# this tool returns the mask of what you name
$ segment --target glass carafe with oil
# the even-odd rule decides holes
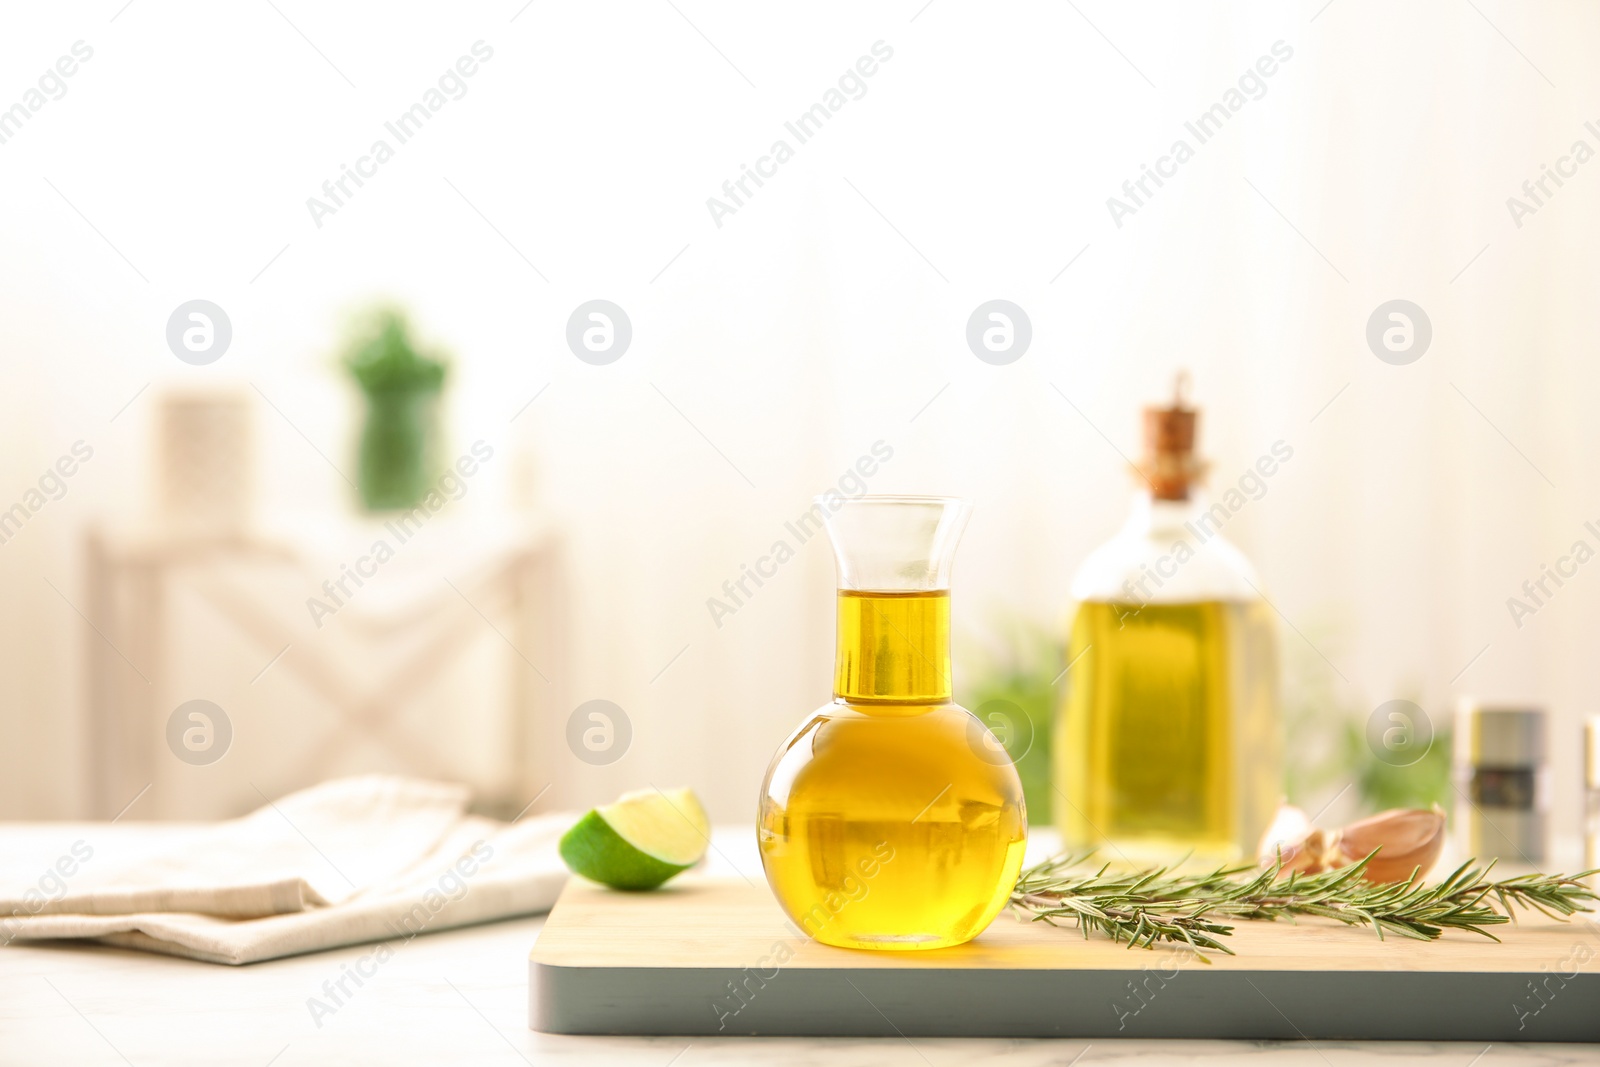
[[[1273,618],[1249,561],[1218,532],[1250,498],[1237,490],[1213,505],[1195,489],[1201,466],[1193,459],[1197,413],[1183,405],[1181,383],[1173,407],[1145,409],[1145,456],[1139,467],[1144,487],[1122,532],[1089,556],[1074,579],[1071,593],[1076,605],[1069,636],[1067,688],[1053,746],[1057,825],[1068,848],[1098,847],[1108,860],[1168,861],[1189,853],[1202,860],[1229,860],[1252,854],[1281,795],[1281,748],[1277,659]],[[1273,467],[1288,456],[1280,453],[1263,457]],[[1258,470],[1249,485],[1266,485]]]
[[[758,804],[758,841],[766,876],[780,904],[798,929],[824,944],[864,949],[913,950],[957,945],[979,934],[1003,907],[1019,873],[1027,836],[1022,787],[1009,755],[979,719],[953,702],[949,643],[951,558],[970,511],[963,501],[942,498],[869,496],[842,501],[836,496],[817,500],[834,548],[839,580],[834,700],[812,714],[780,748],[769,767]]]

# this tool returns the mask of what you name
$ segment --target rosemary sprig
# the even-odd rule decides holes
[[[1595,870],[1572,876],[1528,874],[1496,881],[1489,878],[1493,865],[1468,861],[1438,883],[1424,883],[1416,871],[1404,882],[1373,885],[1360,876],[1375,852],[1357,863],[1316,875],[1293,873],[1280,880],[1281,864],[1265,869],[1246,863],[1197,874],[1178,873],[1175,865],[1115,873],[1108,864],[1090,868],[1091,852],[1057,856],[1024,871],[1010,897],[1010,909],[1019,920],[1061,925],[1073,923],[1088,937],[1096,931],[1130,947],[1153,948],[1158,941],[1189,948],[1205,961],[1204,949],[1234,954],[1221,939],[1234,931],[1228,920],[1277,920],[1309,915],[1372,928],[1381,940],[1386,932],[1421,940],[1436,940],[1447,928],[1471,932],[1499,941],[1488,928],[1514,921],[1516,908],[1532,909],[1559,920],[1591,909],[1588,904],[1600,899],[1584,882]]]

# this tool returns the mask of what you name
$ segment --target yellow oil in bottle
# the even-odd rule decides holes
[[[949,648],[950,604],[948,591],[868,592],[840,589],[837,599],[835,698],[849,702],[884,704],[880,713],[895,714],[897,704],[913,715],[922,704],[948,702],[952,689]]]
[[[1171,859],[1189,852],[1202,859],[1233,859],[1252,851],[1276,801],[1278,753],[1274,650],[1269,609],[1259,601],[1208,601],[1171,604],[1080,603],[1070,635],[1071,675],[1056,744],[1057,824],[1068,847],[1108,847],[1107,859]]]
[[[828,945],[879,949],[926,949],[963,943],[984,929],[1004,905],[1020,869],[1027,835],[1020,783],[1008,758],[995,759],[992,739],[974,715],[951,702],[948,592],[883,593],[840,590],[834,703],[821,708],[783,745],[769,770],[759,814],[758,839],[769,882],[791,920],[806,934]]]

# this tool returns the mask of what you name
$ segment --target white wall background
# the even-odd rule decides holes
[[[91,518],[124,524],[148,510],[152,400],[165,388],[229,383],[269,395],[288,419],[261,408],[264,514],[348,511],[347,487],[309,445],[349,463],[356,408],[333,363],[346,314],[376,298],[399,299],[457,359],[449,412],[453,453],[482,436],[523,462],[492,466],[468,503],[485,511],[526,492],[567,531],[576,601],[570,662],[552,665],[575,701],[604,696],[633,717],[634,748],[610,768],[571,766],[543,806],[592,802],[647,781],[695,784],[719,819],[746,818],[768,756],[789,729],[828,695],[832,562],[815,541],[719,630],[704,603],[876,439],[895,449],[872,489],[963,494],[979,504],[957,566],[958,656],[1011,613],[1056,625],[1076,563],[1123,520],[1140,404],[1165,396],[1175,368],[1191,368],[1215,474],[1229,481],[1280,438],[1296,455],[1228,531],[1257,562],[1292,630],[1283,635],[1297,687],[1329,693],[1330,715],[1407,695],[1440,712],[1466,692],[1543,701],[1558,715],[1558,824],[1575,829],[1577,724],[1600,707],[1592,654],[1600,565],[1587,568],[1518,630],[1504,602],[1600,518],[1593,330],[1600,162],[1588,164],[1519,229],[1505,202],[1598,121],[1600,10],[1582,3],[1332,1],[1248,5],[976,3],[737,5],[706,0],[323,6],[109,1],[11,9],[0,41],[0,106],[9,106],[78,39],[95,55],[0,151],[0,503],[9,504],[80,437],[96,450],[69,490],[0,549],[0,816],[67,817],[84,809],[82,624],[45,579],[71,598],[81,591],[79,539]],[[480,38],[495,54],[426,128],[318,230],[304,204]],[[1295,53],[1247,106],[1120,230],[1105,204],[1280,39]],[[894,58],[721,229],[704,204],[881,39]],[[233,348],[211,367],[181,365],[163,343],[169,312],[195,296],[217,301],[233,319]],[[633,347],[607,368],[581,364],[564,346],[567,315],[595,296],[619,302],[633,319]],[[989,367],[965,347],[964,324],[977,303],[999,296],[1027,309],[1035,339],[1019,363]],[[1380,363],[1363,342],[1371,310],[1400,296],[1427,309],[1433,347],[1409,367]]]

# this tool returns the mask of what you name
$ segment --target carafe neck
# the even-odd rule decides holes
[[[837,700],[864,705],[907,706],[949,703],[952,699],[949,626],[949,590],[893,591],[840,590],[837,599],[837,626],[834,695]]]

